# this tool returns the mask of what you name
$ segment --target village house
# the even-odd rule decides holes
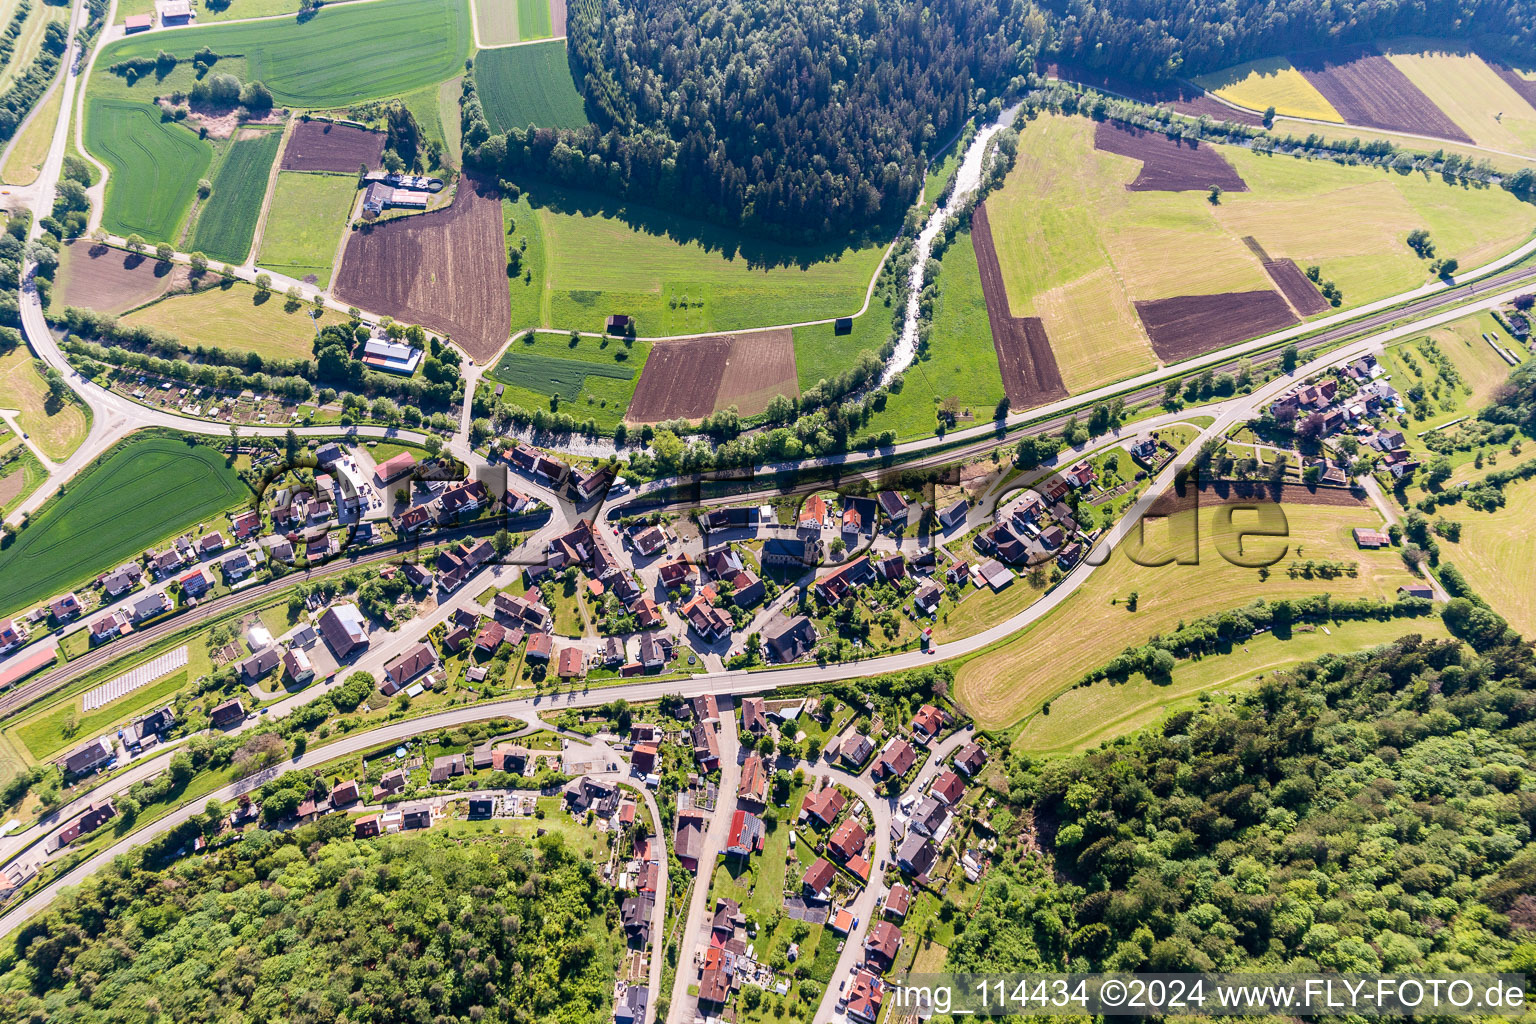
[[[835,786],[828,785],[807,795],[803,800],[801,814],[806,820],[823,828],[830,827],[847,804],[847,796]]]
[[[747,757],[741,767],[741,775],[737,793],[738,801],[747,804],[763,807],[767,806],[769,787],[769,774],[762,758],[755,753]]]
[[[914,736],[918,741],[926,744],[936,738],[942,730],[945,720],[944,714],[937,708],[930,704],[923,704],[913,717],[912,730]]]
[[[957,751],[954,757],[954,766],[968,778],[974,778],[986,762],[986,755],[983,749],[975,742],[970,742]]]
[[[747,857],[761,850],[766,830],[763,821],[753,813],[738,809],[733,813],[725,844],[724,853],[729,856]]]
[[[806,658],[814,648],[817,638],[814,625],[808,616],[800,615],[788,621],[777,632],[767,632],[764,637],[764,645],[772,660],[781,664],[789,664]]]
[[[876,758],[871,770],[873,778],[877,780],[884,780],[891,777],[903,778],[916,762],[917,756],[915,749],[906,740],[893,736],[884,746]]]
[[[66,777],[79,776],[93,771],[113,758],[115,753],[112,743],[105,737],[98,737],[73,750],[63,759],[62,764]]]
[[[210,722],[217,728],[224,728],[242,721],[245,716],[245,711],[242,701],[237,697],[233,697],[213,708],[209,713]]]
[[[349,603],[330,606],[321,616],[318,623],[320,633],[337,657],[343,660],[354,651],[369,645],[369,637],[365,620],[356,605]]]
[[[850,815],[835,829],[827,847],[845,861],[862,854],[868,836],[867,832],[858,819]]]
[[[801,880],[801,888],[809,898],[826,903],[830,899],[832,884],[836,876],[835,866],[824,857],[818,857],[804,873]]]

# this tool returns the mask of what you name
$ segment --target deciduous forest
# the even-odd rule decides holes
[[[201,1021],[504,1022],[588,1021],[605,1017],[617,964],[617,941],[611,934],[612,893],[592,863],[549,834],[530,844],[500,837],[462,844],[431,834],[353,843],[345,816],[282,834],[258,830],[214,855],[185,860],[163,870],[120,864],[97,876],[50,912],[19,930],[4,955],[0,989],[0,1018],[10,1022]]]
[[[1396,971],[1536,968],[1536,858],[1528,846],[1536,805],[1531,788],[1536,676],[1528,648],[1491,612],[1458,598],[1446,609],[1446,623],[1471,643],[1406,638],[1377,652],[1335,656],[1272,677],[1234,701],[1173,714],[1161,727],[1077,757],[1034,763],[1016,756],[1003,789],[1021,823],[1032,820],[1049,857],[1023,852],[988,879],[975,913],[951,950],[950,967],[959,970],[1282,970]]]

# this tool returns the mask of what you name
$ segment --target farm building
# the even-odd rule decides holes
[[[633,326],[631,318],[625,314],[611,314],[606,318],[605,329],[607,333],[620,334],[627,333]]]
[[[124,23],[124,30],[126,34],[150,30],[153,26],[153,15],[147,14],[128,16]]]
[[[385,338],[370,338],[365,344],[362,362],[370,367],[387,372],[409,376],[413,374],[422,361],[423,351],[408,344]]]
[[[363,213],[365,217],[376,217],[387,208],[400,208],[425,210],[431,196],[429,192],[413,189],[395,187],[376,181],[368,185],[363,202]]]
[[[191,21],[192,15],[190,0],[158,0],[156,8],[162,26],[184,25]]]

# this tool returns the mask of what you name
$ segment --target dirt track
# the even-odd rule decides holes
[[[1295,324],[1300,320],[1277,291],[1263,290],[1177,297],[1148,301],[1136,301],[1135,306],[1157,355],[1167,364],[1221,348]]]
[[[1249,188],[1229,162],[1210,144],[1197,144],[1192,141],[1173,139],[1163,133],[1125,127],[1106,121],[1099,121],[1095,130],[1095,149],[1142,161],[1140,174],[1126,188],[1130,191],[1204,191],[1215,185],[1228,192],[1246,192]]]
[[[385,134],[355,127],[316,120],[301,121],[294,126],[283,154],[281,168],[285,170],[320,171],[347,173],[356,171],[360,165],[366,165],[371,170],[379,168],[385,143]]]
[[[467,176],[461,178],[453,203],[444,209],[397,219],[353,231],[347,241],[342,269],[333,288],[338,301],[377,311],[449,336],[479,363],[485,363],[506,343],[510,329],[510,309],[500,197],[494,186],[483,186]]]
[[[1347,123],[1391,131],[1401,131],[1470,143],[1474,141],[1426,96],[1386,57],[1374,50],[1363,47],[1348,47],[1292,57],[1292,63],[1327,100]]]
[[[1044,325],[1038,317],[1022,318],[1012,316],[986,208],[984,201],[976,207],[972,215],[971,236],[977,260],[993,339],[1005,392],[1012,410],[1024,410],[1068,396]]]

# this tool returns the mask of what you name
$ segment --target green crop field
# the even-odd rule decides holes
[[[1295,597],[1326,592],[1338,597],[1387,598],[1411,578],[1397,551],[1361,551],[1351,542],[1352,527],[1381,528],[1382,518],[1373,508],[1285,504],[1286,537],[1248,538],[1241,548],[1245,560],[1261,560],[1285,552],[1263,579],[1257,569],[1232,564],[1221,552],[1235,549],[1237,532],[1261,525],[1256,512],[1235,512],[1229,526],[1218,529],[1217,508],[1209,505],[1148,523],[1134,560],[1125,545],[1113,552],[1103,566],[1055,609],[1004,644],[965,663],[956,675],[955,694],[983,728],[1003,728],[1033,713],[1088,672],[1126,648],[1187,621],[1264,598]],[[1356,564],[1358,575],[1323,579],[1289,575],[1288,564],[1294,560],[1334,560]],[[1188,551],[1196,553],[1199,564],[1145,565]],[[1128,610],[1127,597],[1138,593],[1137,610]],[[1400,622],[1404,633],[1415,631],[1416,622]],[[1022,579],[1003,592],[1029,586]],[[1197,517],[1197,540],[1188,542]]]
[[[518,33],[520,41],[527,41],[548,38],[553,34],[551,13],[548,0],[517,0],[517,17]]]
[[[476,56],[474,71],[477,91],[487,119],[494,132],[504,132],[512,127],[525,128],[530,124],[555,128],[576,128],[588,123],[583,100],[572,79],[563,39],[546,43],[482,51]]]
[[[1296,631],[1283,640],[1270,633],[1252,638],[1227,653],[1178,662],[1169,682],[1157,685],[1139,673],[1122,682],[1102,681],[1068,690],[1052,700],[1050,714],[1035,714],[1024,723],[1014,741],[1014,748],[1034,756],[1087,750],[1149,726],[1171,712],[1197,703],[1200,694],[1255,685],[1260,678],[1327,654],[1363,650],[1415,633],[1429,639],[1446,639],[1449,634],[1438,615],[1420,618],[1334,623],[1327,630]]]
[[[85,146],[110,168],[102,225],[109,231],[124,236],[137,233],[150,242],[175,242],[182,222],[194,196],[198,180],[206,175],[214,153],[211,146],[186,128],[173,122],[162,122],[158,108],[144,103],[96,98],[88,103],[85,130]]]
[[[30,521],[31,525],[0,552],[0,577],[8,581],[0,614],[25,609],[63,592],[76,583],[140,554],[146,546],[237,504],[250,496],[233,468],[226,467],[224,455],[209,446],[189,444],[171,437],[134,437],[115,448]]]
[[[472,43],[467,0],[378,0],[373,3],[327,6],[306,22],[284,19],[202,27],[123,38],[103,48],[91,85],[94,94],[98,78],[122,82],[105,69],[129,58],[154,57],[163,49],[186,61],[204,45],[221,54],[239,54],[243,62],[242,80],[260,80],[269,87],[278,103],[303,108],[325,108],[405,93],[452,77],[460,71]],[[151,94],[165,89],[152,75],[140,80]],[[217,70],[238,73],[238,66],[227,68],[222,60]],[[189,66],[181,65],[172,79]]]
[[[248,253],[264,199],[272,163],[276,156],[282,137],[281,131],[271,130],[233,142],[213,180],[213,192],[200,210],[190,248],[219,261],[236,264],[243,263]]]
[[[481,43],[488,47],[505,46],[519,41],[518,26],[518,5],[516,0],[471,0]]]
[[[319,287],[328,287],[338,246],[357,195],[357,180],[355,176],[286,171],[280,171],[275,184],[257,261],[260,266],[300,279],[314,278]]]
[[[253,352],[265,358],[310,359],[317,326],[308,304],[289,312],[286,300],[279,294],[259,295],[253,286],[243,283],[230,283],[188,294],[171,295],[123,316],[124,323],[148,325],[178,337],[187,347],[214,346],[228,350]],[[348,322],[344,315],[328,310],[319,321],[320,326]]]
[[[601,330],[608,313],[626,313],[635,318],[640,336],[660,336],[770,326],[857,313],[884,252],[884,245],[796,247],[745,239],[740,234],[648,207],[584,193],[541,187],[525,191],[539,221],[544,252],[545,294],[541,300],[542,324],[563,329]]]
[[[581,338],[573,344],[566,334],[526,334],[514,341],[488,375],[492,381],[505,385],[502,401],[530,410],[554,407],[581,420],[593,418],[601,429],[611,429],[622,420],[651,347],[649,342],[637,342],[627,345],[616,339]]]
[[[936,411],[943,400],[953,397],[961,404],[959,427],[990,420],[1005,394],[986,310],[976,257],[969,232],[960,233],[943,254],[938,297],[934,307],[927,351],[905,372],[901,391],[888,397],[884,406],[864,428],[871,433],[893,428],[902,439],[930,435],[936,427]]]

